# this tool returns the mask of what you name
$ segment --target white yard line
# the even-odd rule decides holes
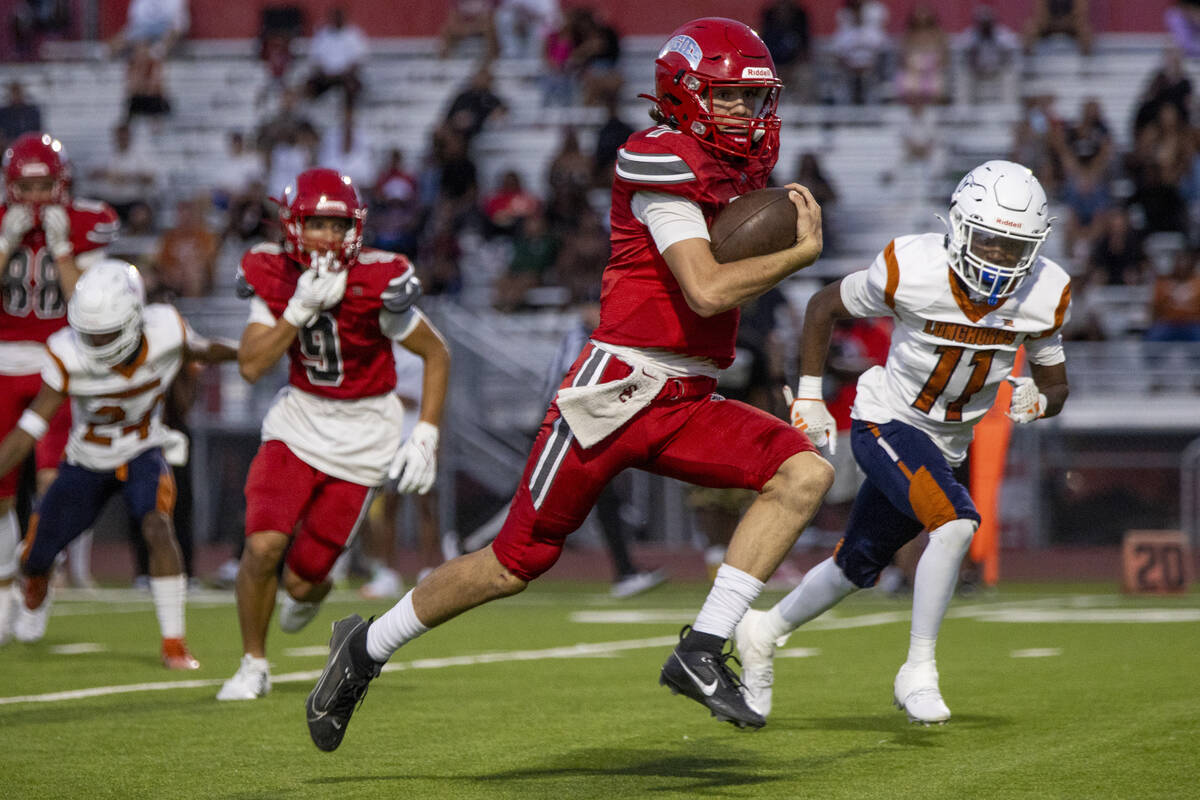
[[[418,659],[407,663],[388,663],[383,669],[386,673],[416,669],[437,669],[449,667],[517,661],[530,661],[571,658],[605,658],[619,651],[672,646],[679,641],[677,635],[644,639],[580,644],[537,650],[503,651],[451,657]],[[107,686],[42,694],[0,697],[0,706],[24,703],[49,703],[131,693],[220,686],[224,679],[206,679],[201,680],[169,681]],[[316,680],[322,670],[309,670],[272,675],[272,683],[311,682]]]

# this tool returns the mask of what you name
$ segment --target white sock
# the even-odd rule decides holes
[[[371,623],[367,632],[367,653],[374,660],[381,663],[389,660],[393,653],[405,644],[429,630],[418,618],[413,607],[412,598],[413,590],[409,590],[393,607]]]
[[[245,654],[243,657],[243,665],[248,666],[256,672],[269,673],[269,662],[267,658],[260,658]]]
[[[21,539],[16,511],[12,509],[0,516],[0,580],[5,580],[13,578],[17,572]]]
[[[957,583],[962,560],[969,546],[977,524],[972,520],[956,519],[930,532],[929,541],[918,563],[914,579],[913,604],[908,662],[913,663],[933,661],[937,636]]]
[[[94,532],[89,528],[71,542],[68,548],[69,555],[68,560],[69,570],[72,582],[76,586],[82,587],[88,585],[91,581],[91,556]]]
[[[763,589],[764,583],[748,573],[723,563],[719,568],[712,588],[692,626],[693,630],[718,636],[724,639],[730,639],[737,624]]]
[[[768,632],[777,637],[787,634],[823,613],[859,588],[849,580],[831,557],[821,562],[806,573],[797,587],[775,605],[768,613],[766,620]]]
[[[183,573],[177,575],[158,577],[149,577],[150,589],[163,638],[183,638],[185,631],[185,607],[187,578]]]
[[[6,643],[13,636],[13,626],[18,608],[18,604],[21,602],[16,583],[0,586],[0,644]]]

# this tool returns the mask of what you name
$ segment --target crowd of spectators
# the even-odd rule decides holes
[[[260,53],[266,79],[254,129],[229,131],[226,155],[208,173],[202,196],[172,197],[166,208],[154,200],[167,187],[146,147],[173,110],[163,66],[188,30],[185,0],[135,0],[109,51],[126,63],[125,113],[113,131],[111,151],[77,176],[86,192],[113,203],[123,219],[123,236],[168,291],[192,296],[220,288],[222,255],[275,234],[271,204],[297,172],[319,163],[351,175],[370,205],[368,242],[412,255],[431,294],[460,294],[483,274],[492,285],[491,303],[504,310],[586,302],[607,255],[606,191],[617,149],[639,123],[622,117],[629,98],[619,70],[622,38],[603,10],[550,0],[458,0],[449,5],[439,45],[442,57],[478,60],[466,83],[450,91],[424,146],[404,153],[359,121],[370,40],[338,5],[313,30],[306,60],[294,59],[292,41],[308,29],[302,10],[272,5],[263,10]],[[1200,0],[1182,0],[1166,10],[1163,26],[1174,44],[1145,83],[1133,120],[1110,120],[1100,96],[1063,113],[1047,91],[1017,95],[1021,80],[1046,38],[1066,39],[1086,57],[1093,48],[1087,0],[1039,0],[1019,33],[999,23],[993,5],[976,2],[964,30],[948,30],[930,3],[916,2],[901,19],[889,19],[889,5],[879,0],[839,0],[832,34],[816,39],[804,0],[762,0],[757,21],[796,102],[903,105],[907,120],[896,128],[903,156],[880,175],[896,187],[911,187],[913,202],[950,163],[939,110],[951,104],[1020,103],[1008,156],[1034,169],[1061,211],[1057,235],[1069,267],[1083,286],[1148,286],[1174,262],[1155,255],[1166,241],[1191,251],[1200,221],[1200,163],[1192,88],[1185,57],[1200,52]],[[564,122],[558,145],[538,170],[479,161],[477,142],[482,131],[504,125],[512,105],[495,86],[495,59],[520,59],[541,65],[538,87],[543,107],[596,107],[588,137]],[[39,109],[14,82],[0,111],[0,138],[41,127]],[[822,169],[820,148],[804,151],[790,167],[827,208],[839,201],[835,178]],[[49,27],[59,13],[56,3],[29,3],[19,18]],[[838,252],[837,226],[826,232],[828,252]],[[546,117],[577,123],[577,114]]]

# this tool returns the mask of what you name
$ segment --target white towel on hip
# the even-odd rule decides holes
[[[567,387],[559,390],[556,397],[559,411],[582,448],[590,448],[619,429],[659,394],[666,382],[666,376],[643,366],[636,366],[630,375],[618,380],[590,386]]]

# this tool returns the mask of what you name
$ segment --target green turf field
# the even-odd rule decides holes
[[[401,650],[358,710],[342,747],[332,755],[318,752],[308,740],[302,704],[322,664],[329,622],[352,611],[377,614],[389,606],[338,593],[309,629],[295,635],[271,632],[274,691],[260,702],[218,704],[215,689],[237,666],[240,649],[231,593],[199,593],[188,607],[189,641],[203,668],[191,674],[167,673],[157,662],[157,628],[148,596],[115,589],[89,601],[59,596],[45,642],[0,647],[0,784],[7,798],[655,798],[1200,798],[1200,595],[1129,599],[1109,585],[1007,585],[994,595],[956,599],[938,647],[943,693],[955,716],[946,727],[911,726],[890,704],[891,680],[907,648],[907,601],[861,593],[792,637],[777,665],[775,710],[766,728],[749,734],[711,719],[706,710],[657,686],[658,670],[682,624],[691,621],[707,586],[675,583],[628,601],[612,601],[603,585],[544,581],[521,595],[472,612]]]

